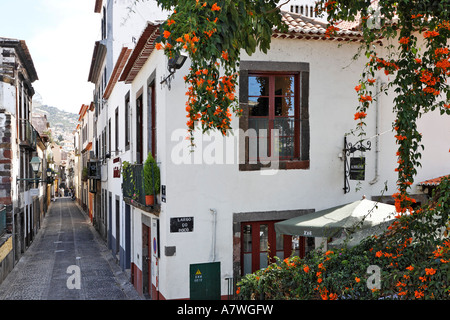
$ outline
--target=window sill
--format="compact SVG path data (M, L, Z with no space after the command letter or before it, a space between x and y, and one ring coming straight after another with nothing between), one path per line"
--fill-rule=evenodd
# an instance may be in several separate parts
M272 162L267 164L259 163L248 163L239 165L239 171L255 171L263 169L267 169L290 170L305 170L309 169L310 165L310 160L285 160L283 161Z

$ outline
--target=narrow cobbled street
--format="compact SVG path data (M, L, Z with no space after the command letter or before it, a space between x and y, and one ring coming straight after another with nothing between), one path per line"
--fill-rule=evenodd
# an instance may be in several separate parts
M112 255L86 216L70 198L59 198L56 202L52 202L42 227L34 241L5 280L0 286L0 300L134 300L140 298L132 285L128 280L126 275L115 262Z

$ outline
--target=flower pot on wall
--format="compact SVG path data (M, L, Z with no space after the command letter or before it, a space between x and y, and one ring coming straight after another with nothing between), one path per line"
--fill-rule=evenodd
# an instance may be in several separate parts
M154 203L154 195L147 195L145 196L146 204L147 205L153 205Z

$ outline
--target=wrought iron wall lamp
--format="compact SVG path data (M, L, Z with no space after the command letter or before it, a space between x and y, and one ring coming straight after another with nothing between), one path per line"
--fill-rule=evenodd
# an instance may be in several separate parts
M162 86L165 82L168 87L169 91L171 88L171 82L173 78L174 73L183 66L185 62L187 59L187 54L183 52L178 53L180 54L175 55L175 57L169 59L168 63L168 67L169 75L163 79L160 83Z
M35 178L16 178L17 182L22 181L26 181L30 183L33 183L46 182L50 184L52 183L54 178L53 175L53 171L49 167L46 172L47 176L46 179L42 179L36 176L38 173L40 168L41 162L40 158L36 156L31 159L30 163L35 176Z

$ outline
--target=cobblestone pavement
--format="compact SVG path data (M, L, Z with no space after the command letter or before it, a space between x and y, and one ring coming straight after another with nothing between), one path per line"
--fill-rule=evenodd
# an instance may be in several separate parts
M114 260L113 256L87 218L71 198L59 198L56 202L52 203L43 223L42 227L34 241L7 277L0 286L0 300L137 300L141 299L123 271ZM77 284L81 287L69 288Z

